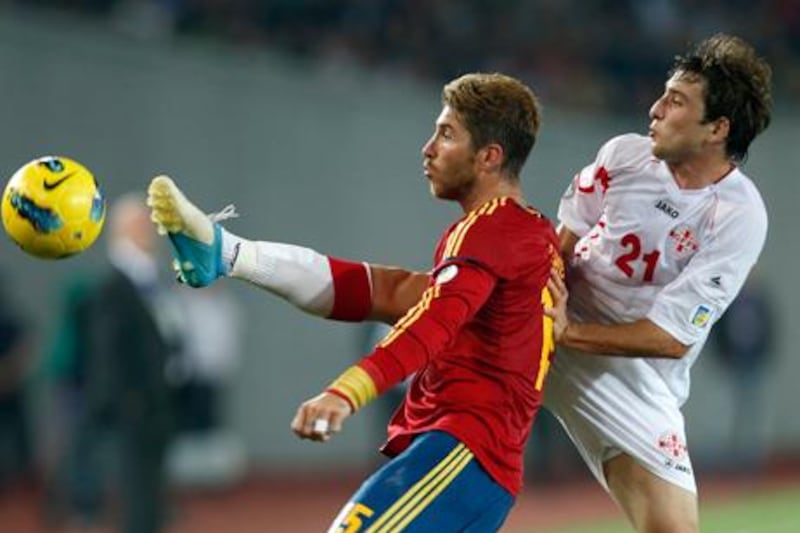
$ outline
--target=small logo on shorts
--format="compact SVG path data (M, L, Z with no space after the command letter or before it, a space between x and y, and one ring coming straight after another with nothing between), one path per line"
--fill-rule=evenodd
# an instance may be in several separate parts
M692 470L688 460L688 450L686 445L678 434L674 432L666 432L659 437L657 441L657 445L664 458L664 465L669 468L688 475L692 475Z
M674 432L668 432L661 435L658 439L657 444L660 451L671 461L682 461L686 459L688 455L687 447L678 434Z

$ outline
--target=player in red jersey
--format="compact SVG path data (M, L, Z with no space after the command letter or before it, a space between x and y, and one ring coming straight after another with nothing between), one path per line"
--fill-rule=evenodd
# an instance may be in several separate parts
M443 109L436 122L434 133L422 150L425 172L435 197L458 202L466 214L445 231L435 251L432 269L429 274L343 261L292 245L244 240L225 231L191 204L168 177L155 177L149 191L154 220L169 233L182 276L192 286L203 286L224 275L242 278L274 292L308 312L343 320L382 319L396 324L375 350L334 380L324 392L300 405L291 427L299 437L324 441L341 429L343 421L382 392L414 374L404 402L389 424L389 439L382 450L393 458L362 485L333 523L331 531L488 531L500 528L522 484L522 450L539 406L553 348L552 321L543 312L549 301L547 283L552 267L561 268L556 235L550 222L523 202L519 174L535 141L539 123L539 107L531 90L515 79L497 74L468 74L449 83L443 90Z

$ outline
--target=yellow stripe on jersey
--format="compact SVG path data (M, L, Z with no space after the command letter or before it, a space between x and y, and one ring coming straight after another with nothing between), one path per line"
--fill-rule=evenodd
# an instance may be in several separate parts
M379 344L379 347L385 348L390 344L402 333L416 321L425 311L429 309L432 300L438 297L441 291L441 285L435 285L428 288L423 294L419 302L413 307L394 325L392 329Z
M550 368L550 356L555 349L554 328L553 319L544 314L542 328L542 342L540 358L540 363L535 385L536 390L541 391L543 387L545 378ZM565 268L563 260L559 252L555 246L551 244L549 247L549 253L551 260L551 270L554 270L563 280L565 275ZM552 307L553 303L553 299L552 295L546 286L542 289L541 300L544 309Z
M442 258L452 257L452 251L456 243L464 231L473 225L475 219L479 216L478 213L481 210L474 210L468 214L466 218L458 224L448 237L446 245L443 253Z
M456 476L467 466L474 456L472 452L463 444L459 443L449 454L393 504L367 529L365 533L388 533L401 531L422 512L439 494L445 490Z
M545 378L549 370L550 364L550 355L555 348L555 344L553 330L553 319L546 315L543 315L542 342L538 373L535 384L535 389L540 392L543 387ZM541 302L544 308L550 308L553 304L553 299L549 290L545 287L542 291L541 298Z
M457 255L466 235L467 231L473 226L480 216L489 215L493 214L496 208L507 205L508 197L501 197L492 200L486 203L481 207L470 212L466 218L455 228L448 238L446 246L442 257L447 258Z

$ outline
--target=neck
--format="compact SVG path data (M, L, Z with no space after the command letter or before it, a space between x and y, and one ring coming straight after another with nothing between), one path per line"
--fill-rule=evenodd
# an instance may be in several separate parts
M699 164L695 163L669 164L669 168L678 185L682 189L700 189L716 183L729 174L734 168L734 164L729 161L719 161L713 164Z
M681 189L701 189L718 182L730 173L734 169L734 165L729 159L716 159L711 161L691 161L680 163L667 163L670 169L676 182Z
M496 198L503 197L508 197L514 199L519 205L524 205L524 197L518 180L501 179L493 182L491 186L485 187L476 187L463 198L459 202L464 212L468 213L478 208L488 202Z

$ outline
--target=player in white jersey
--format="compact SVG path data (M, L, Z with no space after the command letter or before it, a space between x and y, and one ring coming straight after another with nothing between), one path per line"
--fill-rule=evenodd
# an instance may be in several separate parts
M720 34L705 41L686 56L677 58L663 95L652 105L649 137L631 134L610 139L600 150L595 161L577 175L562 198L559 208L561 247L568 264L569 305L565 307L566 288L556 276L550 286L557 302L553 311L560 348L551 371L545 403L562 422L592 471L640 531L696 531L699 527L695 481L687 446L681 407L689 395L691 367L699 354L714 322L734 299L764 246L768 214L754 183L738 168L753 138L767 127L770 119L769 66L742 40Z

